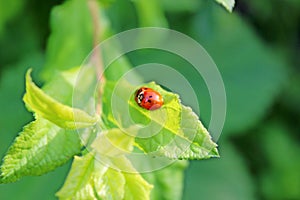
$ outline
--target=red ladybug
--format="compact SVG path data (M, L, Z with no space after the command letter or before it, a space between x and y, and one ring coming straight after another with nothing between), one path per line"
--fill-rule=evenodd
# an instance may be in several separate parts
M155 110L160 108L163 104L164 103L163 100L162 96L156 91L150 88L144 87L140 87L142 88L138 89L135 96L135 100L139 106L148 110Z

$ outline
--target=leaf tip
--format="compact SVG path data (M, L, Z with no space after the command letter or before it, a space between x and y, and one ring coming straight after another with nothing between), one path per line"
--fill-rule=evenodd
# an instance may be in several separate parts
M31 74L33 70L31 69L33 68L29 68L26 73L26 77L25 75L26 79L26 86L27 84L27 83L32 81Z
M224 7L225 7L227 11L229 11L231 14L235 5L235 0L215 0Z
M220 158L220 155L217 148L216 146L215 149L214 147L210 153L210 155L211 157Z

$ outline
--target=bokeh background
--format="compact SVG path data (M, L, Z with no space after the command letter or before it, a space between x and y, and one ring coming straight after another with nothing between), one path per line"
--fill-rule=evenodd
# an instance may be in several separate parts
M104 9L115 33L142 26L157 26L168 27L186 34L201 43L216 63L223 77L227 95L227 115L224 130L218 141L221 158L202 161L192 161L185 173L183 199L239 200L244 199L300 199L300 58L300 0L237 0L233 13L229 13L213 0L170 0L154 1L156 6L148 7L135 1L123 0L107 1ZM2 158L22 127L32 119L32 114L26 111L22 99L24 92L24 73L30 67L34 68L34 79L41 85L45 80L45 64L47 67L47 47L48 39L52 32L50 24L51 9L65 2L60 0L45 1L31 0L16 0L10 1L0 0L0 157ZM68 164L40 177L26 177L15 183L6 185L0 185L0 200L55 199L54 193L62 186L70 165ZM187 76L197 92L201 112L200 116L206 126L209 122L210 112L209 95L204 87L196 83L201 77L192 72L186 62L165 52L145 50L131 53L128 56L133 66L151 62L162 63L173 67ZM71 24L81 23L75 15L68 18ZM188 96L184 96L182 102L188 101Z

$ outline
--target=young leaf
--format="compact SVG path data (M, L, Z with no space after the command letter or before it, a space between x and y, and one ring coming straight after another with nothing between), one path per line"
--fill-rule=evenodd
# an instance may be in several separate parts
M232 12L232 10L235 4L235 0L215 0L222 5L230 12Z
M39 116L38 115L36 120L25 127L24 130L17 138L4 159L1 168L1 182L6 183L15 181L24 176L36 175L40 175L55 169L58 166L62 165L75 155L79 153L82 147L81 142L76 132L63 129L49 121ZM51 81L47 83L43 89L48 94L63 103L71 105L73 86L72 77L76 77L76 73L72 73L74 70L55 74L55 75ZM60 89L64 91L60 93Z
M134 141L134 137L128 135L119 129L115 128L105 131L101 132L93 142L91 146L97 153L108 157L114 157L119 156L132 151L133 149Z
M6 183L13 182L24 176L41 175L54 169L63 164L75 155L80 152L81 146L80 139L77 137L73 137L73 135L77 136L76 132L69 130L62 129L49 121L42 118L37 118L36 121L32 122L24 128L24 129L16 139L14 143L10 148L7 154L4 158L1 168L0 183Z
M63 128L70 129L75 129L87 127L92 126L96 123L98 119L97 116L93 117L88 114L80 109L72 108L61 103L52 98L45 93L33 83L30 74L31 70L29 70L26 75L26 93L23 99L26 104L32 111L50 121Z
M114 200L123 199L145 199L145 200L149 199L150 193L152 186L147 183L139 174L130 174L126 173L104 166L98 161L95 158L95 153L91 152L81 157L75 157L71 170L64 185L61 189L56 195L62 200L75 199L73 200L82 199L110 199ZM124 160L119 160L120 165L129 164Z
M137 105L134 99L134 93L137 88L126 82L122 82L120 87L114 87L114 83L107 83L105 88L103 100L104 106L104 120L112 127L123 127L127 128L132 126L132 121L145 126L147 128L142 128L135 134L136 138L135 141L138 147L142 149L145 152L155 156L164 156L175 159L200 159L218 156L216 145L212 140L208 132L191 109L185 106L181 105L178 95L164 90L159 86L152 82L144 85L157 91L163 96L164 104L160 109L152 111L146 110ZM129 107L130 116L126 116Z
M135 174L127 173L123 173L126 182L125 187L125 191L124 200L133 200L137 199L150 200L150 193L153 187L152 185L151 185L143 179L141 175L137 173Z
M182 198L183 189L184 181L184 171L187 167L188 165L188 161L183 160L181 161L177 161L171 165L157 171L152 172L143 174L143 177L150 183L154 185L154 187L151 193L151 200L181 200Z

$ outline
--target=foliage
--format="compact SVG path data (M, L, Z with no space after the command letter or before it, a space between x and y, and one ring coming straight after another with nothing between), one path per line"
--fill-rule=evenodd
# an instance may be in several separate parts
M188 166L186 161L181 161L156 172L142 174L138 179L143 187L148 191L152 184L151 199L222 199L226 197L232 199L299 199L299 179L298 139L300 112L298 103L299 95L299 52L298 43L300 11L299 1L289 0L284 2L267 0L236 1L234 12L230 14L214 1L192 0L180 0L175 3L171 0L153 1L152 5L146 5L145 1L100 0L104 31L103 39L114 33L141 26L160 26L172 28L190 36L202 44L212 57L220 70L226 87L228 106L227 118L224 131L219 142L221 158L198 162L193 160ZM82 1L65 1L52 1L41 5L36 0L24 1L1 2L0 27L0 47L6 51L0 51L0 136L0 154L3 158L8 148L7 162L17 162L19 158L10 155L26 150L26 160L32 160L31 166L33 170L29 172L25 166L20 164L17 171L11 173L11 168L4 168L5 174L16 173L11 177L6 176L2 181L7 182L15 181L23 176L39 175L52 170L58 166L65 165L40 177L25 177L15 183L0 185L0 199L55 199L53 194L59 190L71 165L70 159L75 155L73 166L64 186L57 195L62 197L73 192L72 187L79 187L69 183L73 176L83 178L77 169L90 156L80 143L77 133L73 130L66 129L36 115L37 120L26 126L22 131L21 127L33 120L31 114L26 110L21 98L25 92L25 74L28 68L33 67L32 77L36 85L43 85L42 92L57 102L66 106L72 107L72 83L75 71L70 68L80 65L93 46L93 26L88 6ZM204 82L190 68L186 61L164 52L157 52L149 49L139 52L132 52L113 63L120 71L106 70L107 84L111 84L134 65L156 62L171 66L187 77L196 92L201 110L200 117L204 125L208 124L211 117L209 94ZM124 195L122 191L130 190L130 186L125 188L123 176L112 170L111 174L94 174L103 177L114 175L124 187L117 188L115 195ZM121 136L117 124L112 122L106 127L111 133L109 140L121 145L113 138ZM92 179L86 179L77 195L90 190L93 183ZM21 132L14 142L27 143L30 149L19 149L17 143L9 149L10 143L14 141L17 132ZM53 144L58 145L49 158L44 156L47 149L44 145L47 138L51 150ZM181 101L186 105L194 105L190 95L180 95ZM230 9L232 1L217 1ZM95 167L104 169L105 166L90 165L90 175ZM31 128L43 126L32 136ZM134 138L126 137L127 144L135 143ZM32 159L36 157L45 161L40 163ZM50 15L51 8L50 31L48 19ZM95 114L85 110L90 116ZM52 166L46 165L50 159ZM121 152L113 150L113 154ZM101 116L102 121L108 120ZM70 147L69 140L73 141ZM124 149L130 148L125 145Z
M1 166L0 183L13 182L24 176L33 175L40 175L52 170L68 161L71 157L81 152L84 155L75 158L73 165L64 186L56 195L61 199L103 199L134 199L138 198L149 199L152 186L148 183L138 174L128 174L122 171L122 166L131 171L135 171L129 160L120 152L121 156L114 158L113 150L114 146L107 146L104 142L103 134L114 144L125 145L126 152L131 152L134 146L153 156L159 156L175 159L201 159L219 156L215 145L208 132L191 109L182 105L178 95L165 91L154 83L145 84L161 93L164 99L163 108L152 112L144 110L135 103L134 92L138 89L125 83L117 95L123 100L127 99L121 94L132 94L129 102L130 114L136 122L142 124L152 119L161 129L159 133L152 137L133 140L135 136L128 136L120 130L129 127L124 122L119 123L112 118L108 118L112 113L103 113L101 117L93 116L78 108L73 108L67 105L72 95L76 78L79 73L77 67L65 63L64 60L70 60L70 53L78 58L74 47L81 44L73 43L81 37L95 39L100 35L90 35L90 31L80 33L77 26L61 21L57 24L57 15L63 19L67 17L73 17L72 13L78 13L82 8L86 11L76 16L82 21L97 23L100 19L90 18L94 11L89 9L89 2L81 0L73 0L66 3L53 11L53 20L54 34L57 27L74 27L78 37L70 40L71 48L64 44L58 45L62 38L70 38L64 31L60 31L49 39L48 63L46 70L50 68L61 69L61 67L70 68L69 72L57 73L45 87L45 92L35 85L30 77L31 69L26 74L26 92L23 99L28 109L34 112L35 121L26 126L17 138L4 158ZM91 151L90 153L82 152L82 145L79 137L74 130L85 128L85 134L93 134L98 123L102 128L96 135L95 141L85 147ZM118 169L115 171L99 163L96 159L101 154L107 155L112 162L117 163ZM98 104L102 104L101 99L105 102L101 107L109 107L112 91L103 93L100 100L97 100ZM105 90L112 90L109 84L101 82ZM146 2L141 2L137 8L139 10L144 9ZM121 109L118 114L124 117L125 111ZM56 92L63 88L67 89L64 93ZM92 6L98 6L94 1ZM115 137L115 132L121 136ZM61 53L58 59L57 52ZM93 78L93 73L88 75ZM111 129L106 127L116 126ZM47 91L54 96L48 95ZM58 65L57 61L63 63ZM57 60L53 64L52 60ZM110 180L112 176L115 180ZM74 64L78 62L73 60Z

